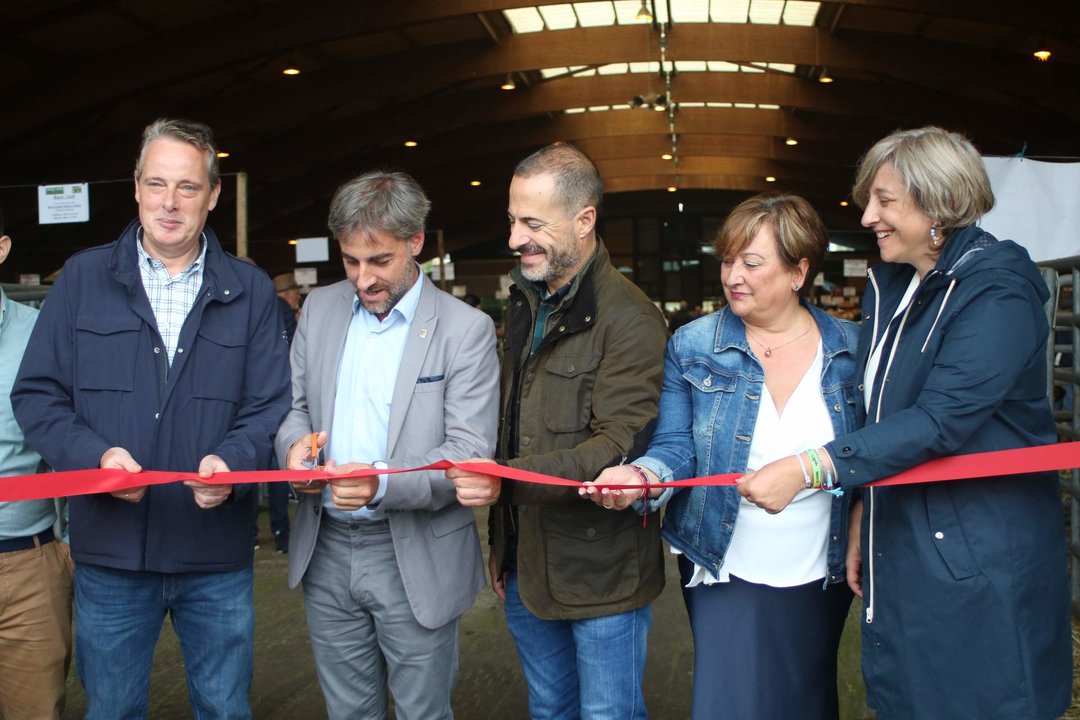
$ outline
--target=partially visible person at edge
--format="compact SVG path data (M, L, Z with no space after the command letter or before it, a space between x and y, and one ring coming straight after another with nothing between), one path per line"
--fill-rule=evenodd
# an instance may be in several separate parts
M520 254L520 266L514 270L502 374L503 406L498 457L512 467L583 481L592 480L607 465L616 464L645 447L657 411L666 329L660 312L645 295L614 268L595 228L603 188L599 173L589 158L569 144L545 146L516 167L509 191L510 248ZM508 627L515 640L528 687L530 716L536 719L628 720L646 717L642 685L652 601L665 585L658 513L652 513L647 524L627 513L610 513L579 497L574 489L504 481L494 476L450 470L463 504L499 503L489 511L490 569L494 592L504 600Z
M256 497L252 486L202 482L223 472L269 468L274 433L289 407L289 362L270 278L261 270L226 253L205 221L217 202L221 188L212 133L207 125L165 118L146 127L134 174L138 215L112 243L81 251L67 261L42 310L28 345L10 399L29 444L57 471L94 468L198 473L199 479L70 498L72 552L75 562L76 666L88 699L87 720L146 717L154 647L167 613L179 638L193 713L200 718L249 718L254 636L252 516Z
M860 162L852 197L865 209L861 223L875 233L884 263L870 270L857 356L865 372L860 408L866 412L865 427L815 448L836 484L862 497L853 504L847 571L849 585L863 598L862 647L868 702L882 720L919 718L1039 720L1058 717L1070 704L1072 656L1061 493L1056 473L1031 473L961 481L862 489L867 484L939 457L1038 446L1055 442L1055 430L1047 395L1047 287L1024 249L1010 240L1000 241L974 224L995 202L982 160L970 142L957 134L931 127L894 133L876 144ZM803 486L799 456L778 460L741 480L742 496L770 511L782 511Z
M56 536L54 528L58 519L57 500L35 500L16 502L0 502L0 716L9 720L59 719L64 707L66 678L71 658L72 636L72 572L68 538ZM9 397L23 353L39 311L9 299L0 288L0 477L33 474L47 470L38 453L28 446L13 414ZM5 234L3 216L0 212L0 265L8 258L13 240Z
M727 306L682 327L668 343L657 428L645 457L603 471L597 484L637 485L760 468L773 460L823 444L855 429L856 326L828 315L805 301L806 289L822 266L829 240L822 220L808 203L798 196L769 194L750 198L733 209L714 242ZM836 720L838 714L836 657L852 594L845 584L847 498L821 492L808 465L805 483L786 512L773 515L741 499L735 487L694 487L651 491L650 510L667 503L662 534L678 557L683 592L694 640L693 719L706 720L721 714L743 720ZM601 506L642 509L642 489L596 488L589 484L581 492Z

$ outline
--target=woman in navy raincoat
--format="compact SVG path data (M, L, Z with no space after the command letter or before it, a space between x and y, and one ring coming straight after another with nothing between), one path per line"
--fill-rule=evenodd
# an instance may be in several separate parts
M849 585L863 598L863 670L869 702L882 720L977 718L1041 719L1058 717L1071 703L1071 641L1061 493L1055 473L1038 473L879 488L861 487L938 457L1050 444L1057 439L1046 392L1048 326L1043 307L1050 293L1024 248L995 238L974 224L994 203L982 158L964 137L933 127L895 133L876 144L861 161L852 196L865 209L861 223L875 233L883 261L869 272L857 358L865 369L861 406L866 412L864 428L817 449L834 482L860 497L853 506L847 568ZM739 491L752 502L774 512L782 510L804 482L795 456L774 462L742 480Z

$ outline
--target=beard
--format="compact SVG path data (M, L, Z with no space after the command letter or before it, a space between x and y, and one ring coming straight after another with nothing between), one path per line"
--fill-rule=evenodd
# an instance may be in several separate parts
M356 294L365 310L383 320L388 314L411 288L416 278L411 270L398 281L391 283L377 283L369 288L369 291L378 291L383 290L387 291L386 297L381 301L375 302L365 300L362 294L357 290Z
M565 276L574 269L581 259L582 254L572 241L568 240L565 244L557 245L547 249L535 243L530 243L518 249L521 254L543 253L545 260L540 265L529 266L521 265L521 271L524 278L532 282L538 282L549 283Z

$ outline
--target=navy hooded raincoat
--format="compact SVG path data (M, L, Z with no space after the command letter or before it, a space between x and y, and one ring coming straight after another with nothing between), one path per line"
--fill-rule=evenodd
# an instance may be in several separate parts
M1061 493L1055 473L1041 473L862 490L863 669L870 703L882 720L927 718L1028 719L1056 718L1069 706L1071 693L1071 636ZM1011 241L1000 241L975 226L953 232L933 270L922 280L906 311L895 313L915 271L911 265L884 263L871 270L857 355L864 366L874 346L884 342L874 387L859 387L870 399L864 428L827 445L844 487L858 487L938 457L1049 444L1057 440L1047 396L1047 322L1043 307L1049 290L1025 250Z

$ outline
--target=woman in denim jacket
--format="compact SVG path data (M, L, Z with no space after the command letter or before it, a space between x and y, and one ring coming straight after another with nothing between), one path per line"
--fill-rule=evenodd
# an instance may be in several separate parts
M679 329L668 344L657 428L646 455L630 464L608 469L596 479L596 485L632 485L756 469L773 460L815 447L855 429L856 326L828 315L804 301L805 288L820 268L829 242L822 220L804 199L791 195L758 195L734 208L715 241L728 306ZM699 719L723 715L748 720L777 718L836 719L836 652L852 596L844 581L847 505L843 496L823 493L821 468L807 466L806 485L785 513L772 515L741 499L735 487L698 487L652 492L649 506L668 504L662 532L677 558L695 646L692 716ZM642 490L588 487L581 492L603 507L621 510L633 503L640 512Z

